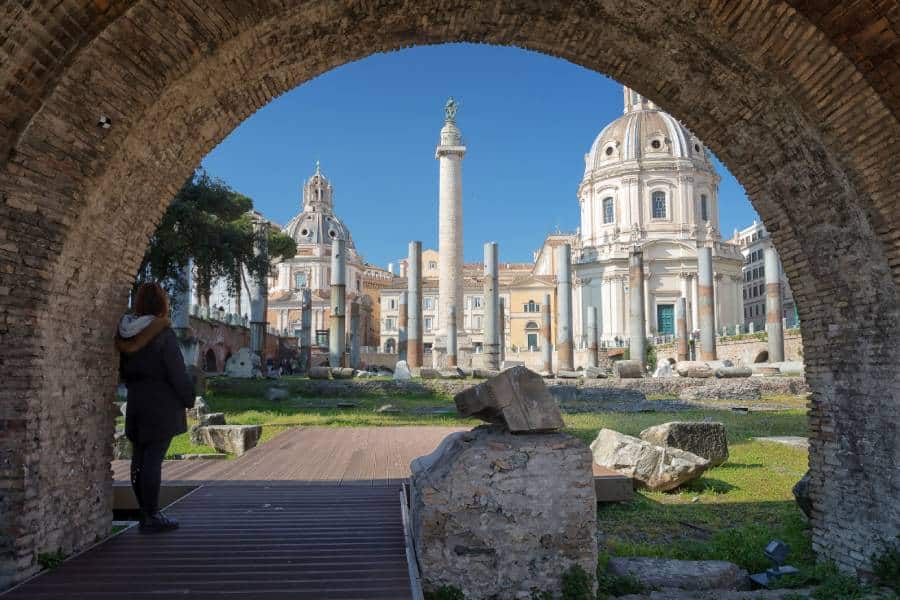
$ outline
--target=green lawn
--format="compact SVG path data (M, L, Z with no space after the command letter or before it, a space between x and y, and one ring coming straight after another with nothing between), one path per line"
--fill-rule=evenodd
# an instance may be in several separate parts
M799 408L784 411L739 413L711 408L669 412L564 414L567 431L589 444L603 426L635 436L646 427L674 420L699 421L709 418L725 423L730 446L730 457L727 463L706 473L703 477L673 493L638 492L633 503L600 506L598 517L605 555L636 555L730 560L753 572L769 566L762 552L766 543L775 537L786 541L793 550L790 563L811 570L813 560L806 523L793 499L791 488L807 469L807 451L785 446L751 441L750 437L768 435L807 435L805 399L780 397L772 400ZM328 399L296 397L274 401L264 400L262 390L251 382L208 394L207 402L213 412L225 412L228 424L263 424L263 443L290 426L336 427L439 425L475 426L480 422L451 414L429 414L429 410L453 408L450 397L422 395ZM169 451L198 452L205 450L185 447L187 435L178 437ZM403 411L397 414L377 413L375 409L388 403ZM336 408L336 402L355 402L353 408Z

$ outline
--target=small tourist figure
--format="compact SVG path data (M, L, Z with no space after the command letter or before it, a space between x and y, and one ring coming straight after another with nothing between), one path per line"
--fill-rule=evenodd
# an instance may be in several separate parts
M125 432L133 447L131 470L131 483L141 511L140 532L150 533L176 529L179 523L160 512L159 505L162 462L173 437L187 430L185 410L194 405L194 385L186 370L179 344L168 317L169 301L165 290L157 283L145 283L140 286L136 295L132 313L122 316L116 338L116 347L121 354L120 374L127 387L128 407L126 418Z

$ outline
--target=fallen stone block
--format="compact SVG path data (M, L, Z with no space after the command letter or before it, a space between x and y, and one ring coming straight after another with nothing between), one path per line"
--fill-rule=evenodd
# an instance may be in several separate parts
M185 454L174 455L177 460L206 460L227 459L229 455L221 453L187 453Z
M426 593L446 585L459 588L465 598L530 599L533 590L559 590L560 574L576 565L591 573L596 569L597 554L595 497L590 452L580 440L563 433L512 435L500 426L481 426L471 431L450 434L431 455L412 460L410 515L413 540Z
M705 361L705 364L709 367L714 371L719 368L727 368L735 366L732 361L727 359L723 359L721 360L717 360Z
M621 360L614 362L614 371L616 376L620 378L642 378L644 374L642 365L639 361L633 360Z
M629 576L635 578L646 587L660 589L675 589L691 591L718 590L740 590L749 587L748 573L736 565L726 561L695 561L655 558L619 558L615 557L608 560L607 573L619 576Z
M191 419L198 420L204 415L208 413L209 409L202 396L196 396L193 408L187 410L187 417Z
M308 377L311 379L321 380L330 379L332 372L329 367L311 367L308 371Z
M679 394L679 399L685 401L700 401L705 400L709 401L722 400L753 401L761 400L760 388L748 379L737 379L735 380L723 380L684 389Z
M239 456L257 445L262 433L262 425L212 425L196 428L196 438L200 445L212 447L218 451Z
M501 363L501 372L518 366L525 366L525 361L514 361L506 360Z
M465 375L460 369L456 368L450 368L448 369L444 369L439 371L439 377L442 379L464 379Z
M472 416L493 423L504 424L512 433L552 431L564 426L558 406L551 396L541 376L521 365L502 372L497 376L475 386L469 388L455 395L454 401L460 416Z
M680 449L692 453L709 461L709 467L719 466L727 460L729 454L725 427L723 423L713 422L669 422L645 429L640 434L641 439L657 446Z
M715 369L714 374L716 378L744 378L752 376L752 370L748 367L720 367Z
M229 377L244 378L251 378L259 376L261 363L260 358L249 349L251 348L243 347L226 360L225 369L225 375Z
M336 367L331 369L331 375L333 379L351 379L354 377L355 371L353 368L343 367Z
M636 484L653 491L669 491L700 476L709 467L709 461L692 453L673 448L660 447L635 437L626 435L609 429L602 429L590 446L593 453L594 461L599 465L619 472L634 479Z
M602 369L598 367L586 367L583 372L585 378L594 379L606 379L608 376L606 372Z
M556 378L569 379L577 379L581 377L581 372L575 371L561 370L556 371Z
M474 369L472 375L474 378L485 379L495 377L500 374L500 371L488 369L482 369Z
M400 360L396 363L393 375L393 380L410 380L412 376L407 361Z
M713 369L704 362L696 361L683 361L676 363L675 370L680 377L701 378L710 378L713 374Z
M676 375L672 367L672 364L666 360L664 360L659 363L657 367L654 371L652 376L655 378L666 377L672 377Z
M202 427L212 425L226 425L225 413L208 413L203 415L202 415L198 421L198 425Z
M423 379L436 379L440 378L440 373L438 369L430 368L426 367L418 368L418 377L421 377Z

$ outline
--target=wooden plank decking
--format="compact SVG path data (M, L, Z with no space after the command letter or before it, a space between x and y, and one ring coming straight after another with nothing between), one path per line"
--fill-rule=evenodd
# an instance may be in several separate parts
M235 460L165 461L163 473L164 485L198 485L196 489L166 510L183 524L178 531L144 536L133 528L13 590L6 597L17 600L153 598L261 600L278 599L401 599L412 598L400 507L400 482L409 476L409 461L432 451L446 435L460 428L434 427L351 428L293 428ZM128 486L129 461L112 462L116 486Z
M408 478L410 460L432 452L446 435L463 429L448 427L387 427L379 428L293 428L235 460L165 461L163 471L164 486L198 486L166 511L183 523L178 531L144 536L133 528L11 591L6 597L15 600L154 598L259 600L280 599L404 599L412 597L400 506L400 482ZM128 461L113 461L115 486L130 490ZM595 482L601 486L621 484L622 476L595 466Z
M212 485L233 484L237 482L296 482L344 485L395 486L401 481L409 477L409 463L415 458L429 453L435 449L442 439L451 433L467 429L452 427L363 427L359 428L297 428L287 430L265 444L251 450L236 460L199 460L165 461L163 467L163 482L182 484L189 483ZM125 485L129 480L130 461L121 460L112 462L114 480Z

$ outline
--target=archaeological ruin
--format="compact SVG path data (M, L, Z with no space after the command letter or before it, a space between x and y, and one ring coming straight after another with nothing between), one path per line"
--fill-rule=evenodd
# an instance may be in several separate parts
M869 571L873 541L900 535L900 434L900 310L900 181L895 161L900 152L900 14L895 4L869 1L826 3L803 0L566 1L368 2L349 0L298 3L203 0L184 2L47 0L6 5L0 16L0 286L0 376L2 481L0 491L0 588L37 572L39 554L82 549L110 530L112 403L117 377L113 334L148 239L171 198L202 157L250 115L277 96L329 70L369 55L416 45L464 41L521 47L565 59L621 81L674 115L707 143L742 183L775 242L800 313L809 401L809 488L813 549L847 571ZM409 289L408 353L410 365L421 366L421 289Z

